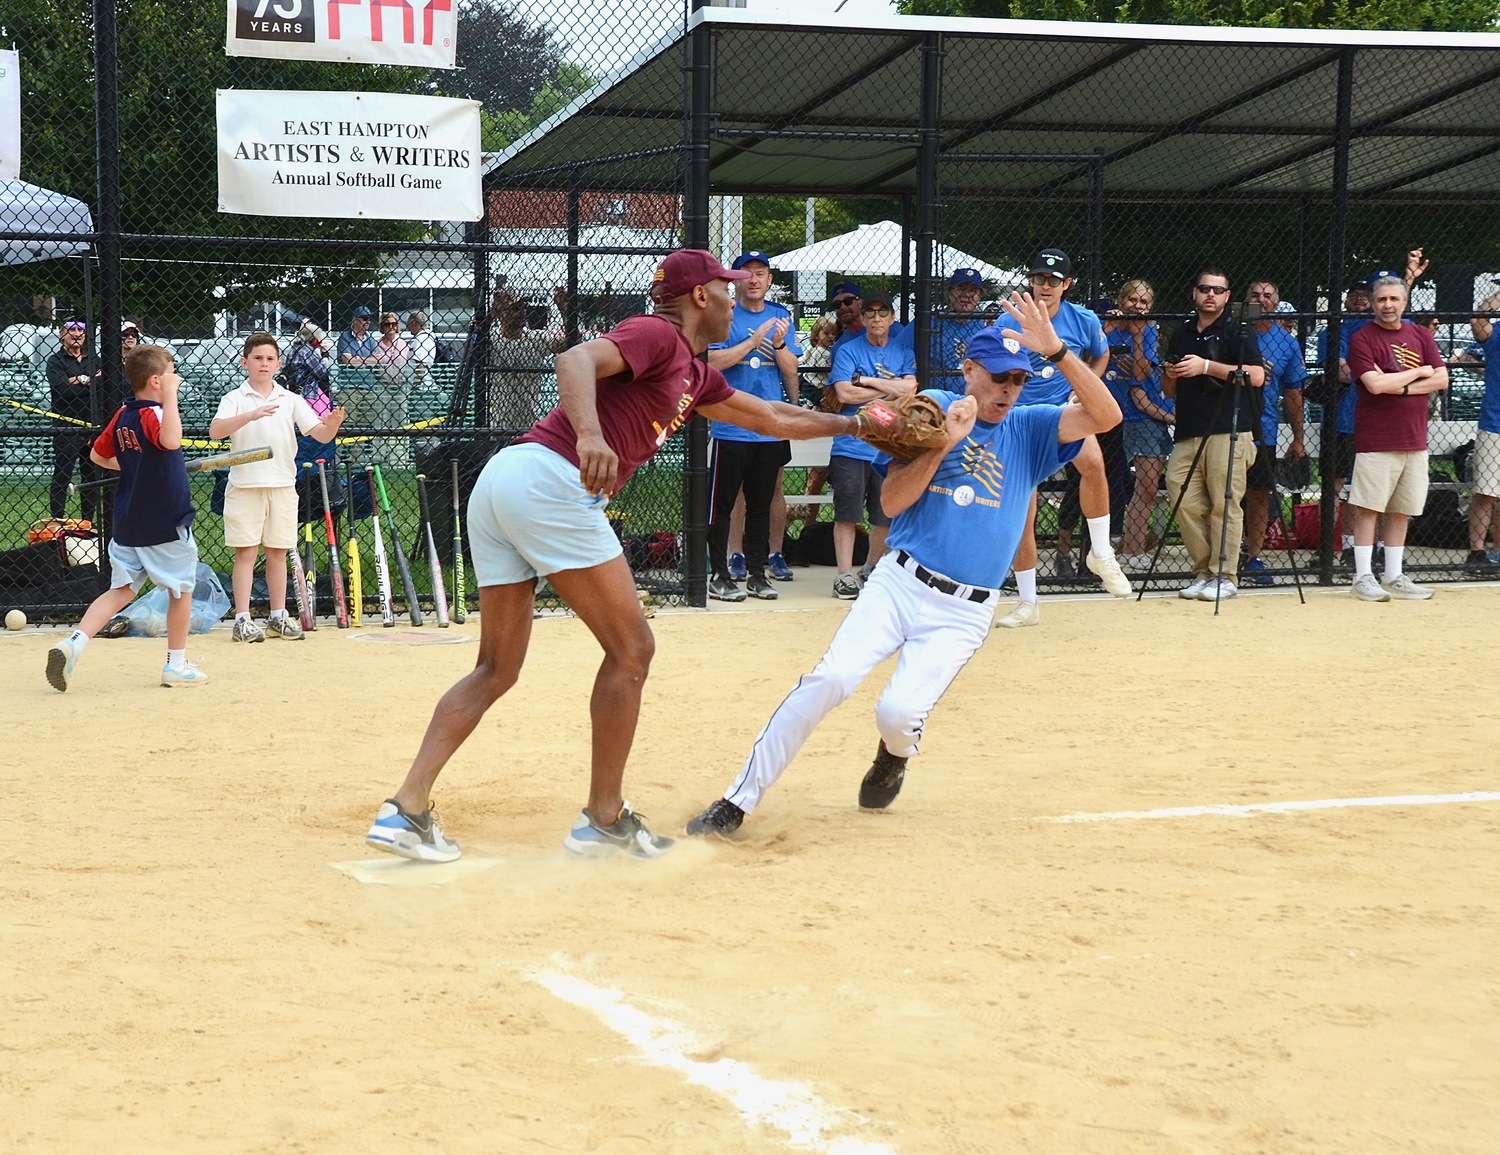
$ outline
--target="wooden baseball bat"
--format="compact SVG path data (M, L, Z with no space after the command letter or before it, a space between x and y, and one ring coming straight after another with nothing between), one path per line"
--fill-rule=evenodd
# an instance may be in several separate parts
M452 610L452 617L455 622L462 624L466 622L466 583L465 562L463 550L460 502L460 475L458 459L454 458L452 464L453 548L454 582L454 596Z
M326 540L330 564L330 572L336 624L339 629L346 629L351 626L344 579L332 511L324 458L317 458L316 464L321 489Z
M400 543L400 532L394 521L387 493L379 465L375 465L375 476L382 509L389 525L399 574L403 583L410 619L413 626L422 626L423 618L410 572L406 554Z
M270 459L275 455L271 446L263 446L245 450L228 452L186 462L186 472L191 474L228 468L236 465ZM73 494L117 484L119 477L115 471L111 476L99 480L68 484L68 493Z
M389 571L380 518L380 509L376 499L376 487L373 466L366 464L365 468L372 509L376 570L383 626L389 628L395 626L395 620Z
M444 580L435 543L435 538L429 510L425 474L418 474L416 478L419 498L419 507L434 598L438 626L445 629L451 624Z
M357 535L357 520L354 513L353 465L346 460L345 465L346 489L346 523L348 527L349 601L351 624L356 628L361 626L363 593L362 586L362 561Z

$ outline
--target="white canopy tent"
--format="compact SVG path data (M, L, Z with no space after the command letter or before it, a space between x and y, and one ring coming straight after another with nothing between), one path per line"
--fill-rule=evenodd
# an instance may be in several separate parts
M773 257L772 266L777 272L818 270L869 276L900 276L902 272L901 244L902 228L896 221L882 221ZM1006 284L1024 282L1025 270L1006 271L949 245L935 244L933 255L933 273L946 276L956 269L966 267L978 269L985 280ZM908 272L916 270L915 241L908 244Z
M89 242L69 239L74 236L91 234L95 228L89 207L83 201L19 180L0 180L0 266L17 265L55 258L75 256L89 251ZM4 233L49 233L54 239L4 239Z

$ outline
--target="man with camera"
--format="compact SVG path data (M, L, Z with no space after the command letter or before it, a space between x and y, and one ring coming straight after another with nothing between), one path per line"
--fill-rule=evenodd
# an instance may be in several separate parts
M1257 306L1229 308L1231 290L1228 276L1220 268L1208 267L1198 273L1192 289L1195 315L1170 335L1162 376L1163 392L1175 399L1176 437L1165 475L1170 499L1179 504L1178 521L1194 574L1193 581L1179 592L1179 598L1212 602L1238 596L1233 577L1237 570L1243 519L1242 507L1248 468L1255 455L1254 432L1260 417L1265 371L1256 336L1245 323L1259 318ZM1226 544L1221 566L1216 568L1214 556L1221 539Z

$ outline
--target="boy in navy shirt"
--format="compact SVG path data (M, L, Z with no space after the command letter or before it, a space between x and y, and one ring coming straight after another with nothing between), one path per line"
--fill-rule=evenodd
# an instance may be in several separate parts
M74 633L48 650L47 681L58 691L66 691L76 660L97 631L133 600L148 577L170 595L167 615L168 657L160 678L163 686L202 684L209 676L184 659L199 554L190 528L194 513L183 455L178 393L181 383L170 351L155 345L140 345L130 353L124 366L135 396L123 404L93 444L89 456L95 465L121 472L115 499L114 535L108 546L112 570L111 588L94 599Z

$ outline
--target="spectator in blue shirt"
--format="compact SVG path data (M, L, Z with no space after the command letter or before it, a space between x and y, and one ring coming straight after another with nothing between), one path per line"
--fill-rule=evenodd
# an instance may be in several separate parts
M1500 327L1491 318L1477 316L1471 319L1471 328L1484 360L1484 391L1471 461L1473 478L1469 514L1469 551L1465 567L1472 576L1489 578L1500 577L1500 566L1490 561L1485 549L1485 541L1492 524L1497 499L1500 495ZM1500 311L1500 290L1489 296L1479 307L1480 312Z
M1269 519L1269 493L1274 483L1279 427L1279 404L1284 407L1292 438L1286 456L1289 461L1305 459L1303 385L1307 376L1300 342L1273 318L1281 303L1278 287L1270 280L1252 281L1247 300L1262 307L1264 317L1256 324L1257 341L1265 370L1260 428L1255 431L1256 456L1248 471L1244 504L1245 576L1253 585L1273 584L1261 555Z

